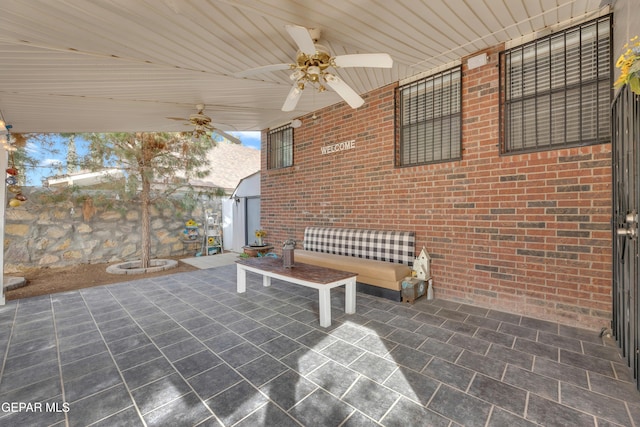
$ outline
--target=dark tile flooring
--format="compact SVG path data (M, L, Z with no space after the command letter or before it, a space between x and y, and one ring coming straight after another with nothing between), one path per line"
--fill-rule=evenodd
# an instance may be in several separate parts
M412 306L357 293L357 314L345 316L343 290L332 290L332 327L319 327L317 291L276 281L266 289L258 276L249 273L247 294L235 293L235 265L221 267L11 302L0 308L0 349L3 359L0 383L0 425L5 426L279 426L556 426L631 426L640 424L640 396L613 342L592 331L441 300L418 301Z

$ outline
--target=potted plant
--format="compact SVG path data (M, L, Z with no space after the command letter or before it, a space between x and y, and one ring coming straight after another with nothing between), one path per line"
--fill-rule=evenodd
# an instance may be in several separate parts
M256 244L255 246L264 246L263 238L267 235L266 231L259 229L260 230L255 230Z

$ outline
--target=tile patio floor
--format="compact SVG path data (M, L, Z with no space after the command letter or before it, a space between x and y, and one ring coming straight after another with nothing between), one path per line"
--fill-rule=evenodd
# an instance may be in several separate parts
M640 424L640 397L614 344L591 331L440 300L417 302L412 306L357 293L357 315L344 315L344 292L332 291L332 328L319 327L316 291L275 281L270 288L263 288L259 277L248 273L248 293L235 293L235 265L219 267L11 302L0 309L0 354L4 355L0 380L0 426L280 426L530 426L631 426ZM32 404L21 412L11 411L10 403Z

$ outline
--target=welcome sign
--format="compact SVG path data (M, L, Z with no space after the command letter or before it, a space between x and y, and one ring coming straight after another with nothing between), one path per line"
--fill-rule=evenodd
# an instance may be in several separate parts
M356 148L355 147L355 140L350 140L333 144L322 146L321 151L322 155Z

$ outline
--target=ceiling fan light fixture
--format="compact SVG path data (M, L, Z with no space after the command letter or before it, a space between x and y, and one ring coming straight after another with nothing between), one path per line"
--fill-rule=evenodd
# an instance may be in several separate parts
M310 57L313 59L321 63L326 63L327 65L330 63L331 55L328 48L325 46L321 44L317 43L314 44L315 48L315 53Z
M305 76L305 73L301 70L297 69L299 70L294 71L290 76L290 79L293 81L299 80Z
M167 117L167 119L183 121L185 125L193 126L193 131L190 132L192 139L204 138L204 140L209 140L212 134L216 134L233 143L238 144L242 143L240 139L212 125L212 119L204 113L205 104L197 104L196 108L198 112L189 116L189 118L171 117Z
M307 67L307 73L311 75L320 75L321 71L321 70L319 66L311 66Z
M365 101L351 87L337 76L333 76L327 72L329 68L365 67L382 68L391 68L393 64L391 56L385 53L346 54L333 57L328 47L318 43L321 32L316 28L309 29L298 25L285 25L285 29L298 47L294 63L286 64L276 64L254 68L255 69L235 74L242 77L267 71L273 71L289 69L293 72L289 75L290 80L294 82L282 108L283 111L293 111L306 84L310 84L320 92L326 91L325 83L353 108L359 108Z

